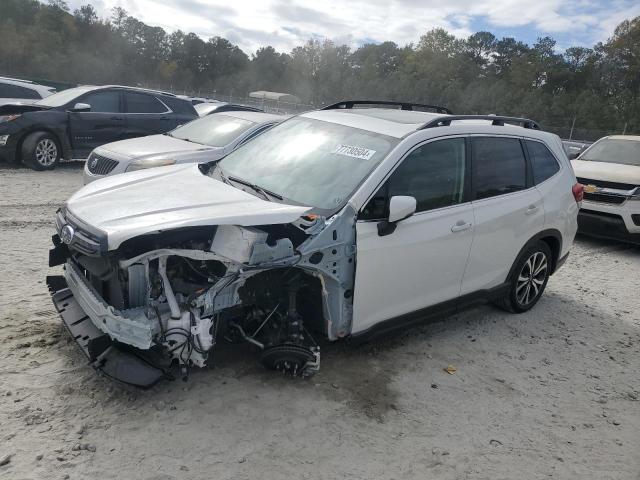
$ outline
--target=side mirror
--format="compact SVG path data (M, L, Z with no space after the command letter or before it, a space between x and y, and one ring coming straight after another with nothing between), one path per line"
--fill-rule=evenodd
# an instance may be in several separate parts
M91 106L90 104L82 103L77 103L68 111L75 112L87 112L91 110Z
M580 156L580 152L573 152L568 155L568 159L571 160L575 159Z
M388 235L394 232L398 222L409 217L415 213L417 206L417 202L415 198L410 196L394 196L390 199L389 208L389 213L388 220L382 221L378 223L378 232L379 236L383 236Z

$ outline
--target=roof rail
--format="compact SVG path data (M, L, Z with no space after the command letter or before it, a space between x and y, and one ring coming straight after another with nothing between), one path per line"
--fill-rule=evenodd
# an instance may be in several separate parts
M177 97L177 95L170 92L159 90L141 87L122 85L112 84L114 85L102 85L97 87L102 88L120 88L133 90L143 92L160 94L173 97Z
M492 122L492 125L502 126L506 123L513 123L522 126L523 128L541 130L540 124L530 119L516 117L489 115L452 115L435 118L423 125L419 130L443 126L449 126L452 121L465 120L488 120Z
M351 109L356 105L383 105L400 106L402 110L414 110L414 107L417 107L434 110L438 113L445 114L451 114L451 111L446 108L441 106L422 104L407 102L384 101L370 100L344 100L321 108L321 110L342 109Z
M3 80L15 81L25 83L32 84L36 83L34 81L23 79L11 77L0 76L0 79Z

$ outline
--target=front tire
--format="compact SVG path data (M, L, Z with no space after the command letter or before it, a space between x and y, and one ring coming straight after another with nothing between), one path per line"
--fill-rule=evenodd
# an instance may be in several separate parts
M23 142L21 151L22 155L22 160L25 165L37 171L52 170L58 164L61 157L61 149L58 141L54 136L46 132L35 132L28 135Z
M509 279L509 292L497 302L498 306L512 313L522 313L528 311L538 302L544 291L550 275L552 263L552 253L546 242L538 241L530 246L520 255L515 264Z

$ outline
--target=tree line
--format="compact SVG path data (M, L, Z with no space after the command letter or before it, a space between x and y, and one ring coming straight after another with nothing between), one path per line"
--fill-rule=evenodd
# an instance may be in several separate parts
M269 90L295 94L305 103L317 106L345 98L401 100L443 105L458 113L493 113L532 117L544 125L570 126L575 119L579 127L612 132L640 132L640 17L622 21L608 40L591 47L571 47L560 53L551 37L541 37L532 46L511 37L497 38L490 32L478 32L465 39L457 38L440 28L425 32L416 44L401 46L389 41L377 44L366 44L356 49L327 40L313 39L285 54L265 45L250 56L224 38L216 36L205 41L195 34L177 30L169 34L161 28L147 25L116 6L110 18L100 18L90 3L71 12L64 0L51 0L46 4L33 0L4 0L0 22L0 75L46 78L76 84L107 84L152 85L157 88L242 95L253 90Z

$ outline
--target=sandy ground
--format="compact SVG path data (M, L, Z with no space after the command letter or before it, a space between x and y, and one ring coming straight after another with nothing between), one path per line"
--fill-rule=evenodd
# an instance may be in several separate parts
M53 172L39 173L24 169L0 169L0 477L11 479L219 479L378 479L531 479L535 478L586 479L640 479L640 248L579 238L567 264L550 280L546 294L534 310L518 317L486 306L359 347L335 343L323 351L322 371L310 380L285 379L262 369L250 349L218 349L210 368L192 374L188 382L166 382L149 391L128 391L96 376L62 328L44 285L53 214L58 205L82 183L79 165L66 165ZM452 376L442 370L450 364L458 368Z

